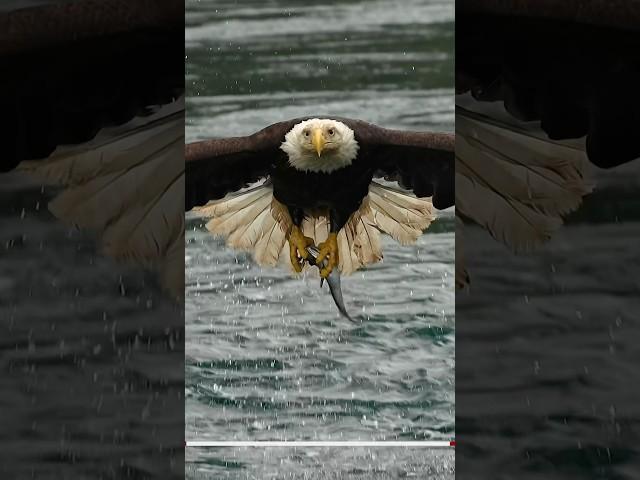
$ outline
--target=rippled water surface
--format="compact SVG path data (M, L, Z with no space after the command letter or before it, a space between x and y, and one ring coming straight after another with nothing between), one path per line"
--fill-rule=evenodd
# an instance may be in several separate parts
M122 478L129 475L162 478L181 478L183 473L182 307L166 300L153 276L135 266L122 264L100 254L92 234L69 227L53 217L46 206L58 189L43 187L32 179L16 172L0 175L0 388L3 394L0 406L0 478L12 479L33 478Z
M188 97L187 141L214 136L246 134L279 120L314 114L331 114L363 119L389 127L446 130L452 131L454 122L453 95L453 70L454 2L437 0L316 2L276 1L264 2L190 1L186 3L186 73Z
M61 189L42 186L40 181L17 172L0 173L0 393L0 479L25 479L184 478L183 307L166 299L154 276L133 265L118 262L102 254L95 234L65 225L49 212L47 204ZM33 85L30 99L17 99L12 111L24 100L31 106L50 93L46 78L38 78L32 69L24 78ZM66 0L10 0L0 2L0 15L20 8L46 4L61 3ZM24 126L38 124L39 120L19 116L11 119ZM7 28L4 16L0 23Z
M638 479L640 404L637 399L640 322L638 238L640 234L640 212L637 199L640 174L640 161L613 170L593 172L596 190L564 227L557 231L550 242L531 254L515 255L478 228L466 228L464 234L465 257L471 276L471 289L456 295L457 333L457 430L461 440L456 453L458 474L480 479Z
M326 287L321 290L317 276L300 279L278 270L260 269L249 257L227 250L221 241L194 227L188 236L187 267L187 384L189 431L200 437L239 439L368 439L447 439L453 435L454 322L451 248L453 233L425 235L415 247L396 247L391 240L385 242L385 262L343 280L343 292L356 325L339 316Z
M326 287L320 290L318 277L293 278L283 270L258 268L248 255L231 251L203 230L201 221L192 217L187 224L186 267L186 438L229 440L302 439L340 440L373 439L448 439L454 437L454 238L451 212L441 212L441 217L414 247L402 247L386 238L384 262L343 279L345 302L356 323L340 318ZM412 0L400 2L377 1L315 2L187 2L186 57L187 90L187 140L249 134L274 122L305 115L336 115L362 119L392 128L453 131L453 2ZM224 478L371 478L372 472L383 478L406 476L449 478L453 475L453 452L428 453L414 450L385 455L372 449L284 451L187 451L188 474L195 478L214 474ZM269 465L281 465L286 477L269 476ZM334 465L337 477L318 469L321 464ZM224 460L233 456L233 466Z
M368 448L357 447L348 449L342 448L306 448L302 449L274 448L263 449L249 448L222 448L187 452L186 478L202 479L285 480L301 479L328 480L369 480L426 479L441 480L454 478L455 465L454 452L450 449L427 450L420 448Z

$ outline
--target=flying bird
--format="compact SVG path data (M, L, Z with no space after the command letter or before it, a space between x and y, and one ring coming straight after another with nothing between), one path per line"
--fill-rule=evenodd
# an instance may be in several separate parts
M206 227L213 233L225 237L229 247L252 252L257 264L275 266L282 260L288 261L295 272L301 272L309 258L308 246L318 246L318 254L313 263L321 265L320 276L326 279L336 267L342 274L349 274L361 267L382 260L380 233L384 232L403 245L415 242L435 217L433 208L444 209L454 204L454 135L446 133L411 132L387 129L363 121L344 118L305 117L277 123L249 136L200 141L186 146L186 177L185 208L210 219Z
M583 198L594 188L588 174L593 167L612 168L640 157L640 97L634 93L640 83L640 4L631 1L613 8L609 2L573 0L563 2L537 1L460 0L457 4L456 43L456 286L461 287L469 284L469 276L463 264L462 231L464 222L473 222L489 232L494 238L516 252L529 251L549 239L562 224L565 216L579 207Z
M0 12L0 104L3 114L0 120L3 150L0 156L0 173L18 169L49 183L64 186L63 191L47 206L56 217L80 228L92 230L99 237L102 251L118 259L130 260L158 273L161 283L174 299L180 299L184 293L184 214L182 210L184 177L183 149L184 145L184 2L175 0L84 0L59 2Z

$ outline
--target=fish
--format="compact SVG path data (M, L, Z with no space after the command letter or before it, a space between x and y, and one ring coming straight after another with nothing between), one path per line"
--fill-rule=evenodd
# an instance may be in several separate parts
M346 309L341 289L341 278L338 269L333 269L326 279L327 283L336 306L341 314L350 321L355 323L355 321L349 314ZM325 267L328 262L326 258L320 266L316 262L319 252L319 250L316 246L312 245L307 247L307 250L310 256L307 260L310 265L314 265L320 268ZM321 278L320 283L320 287L323 287L324 278Z

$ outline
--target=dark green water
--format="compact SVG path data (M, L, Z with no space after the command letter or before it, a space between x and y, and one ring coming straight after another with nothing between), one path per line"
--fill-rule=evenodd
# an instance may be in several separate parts
M188 101L187 140L251 132L275 121L310 114L332 114L364 119L387 126L453 131L454 120L453 99L454 6L451 1L411 1L402 2L292 2L278 1L264 2L186 1L186 72Z
M342 280L345 300L358 325L339 318L326 289L320 291L316 278L297 279L278 269L259 269L248 256L228 250L222 241L207 234L196 219L187 223L186 268L186 435L187 439L254 440L280 439L295 440L448 439L455 436L455 382L454 237L450 212L442 212L431 233L422 237L415 247L400 247L390 240L384 242L385 262ZM186 1L187 140L248 134L274 122L304 115L333 115L364 119L390 128L453 131L454 4L450 1L401 1L266 2ZM187 449L187 474L193 478L341 478L453 477L453 451L350 449L231 451Z

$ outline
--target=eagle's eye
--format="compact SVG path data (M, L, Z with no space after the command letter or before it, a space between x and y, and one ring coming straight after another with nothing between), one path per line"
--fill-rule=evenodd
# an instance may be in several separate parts
M328 134L331 136L335 135L333 134L335 133L333 128L331 128L328 130Z
M309 137L309 132L308 130L304 130L303 133L305 137Z

